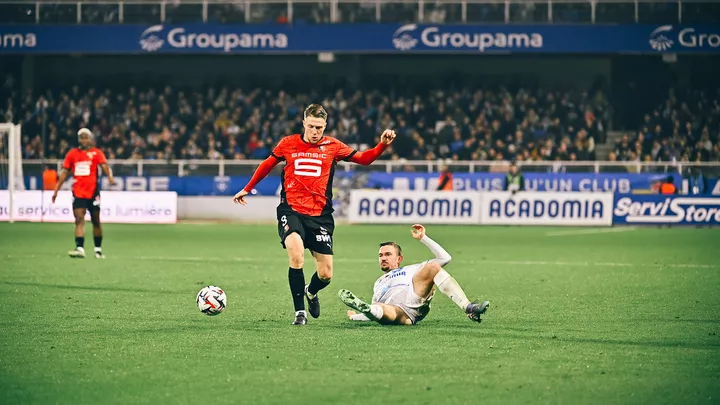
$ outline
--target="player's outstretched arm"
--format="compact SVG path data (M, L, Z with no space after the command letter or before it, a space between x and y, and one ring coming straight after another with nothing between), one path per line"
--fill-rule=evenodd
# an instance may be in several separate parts
M58 193L60 189L66 180L69 175L69 170L65 168L63 168L59 177L52 196L52 203L55 203Z
M278 158L273 155L271 155L261 163L254 173L251 179L245 187L235 195L233 199L235 203L246 204L244 197L249 194L250 191L263 179L268 175L271 171L280 161Z
M436 257L430 261L438 264L442 267L446 266L452 259L451 255L441 246L436 242L427 236L423 225L417 224L412 225L411 235L425 245Z
M352 162L357 163L363 165L368 165L374 162L385 150L394 140L396 136L395 130L386 129L381 136L381 142L373 148L363 152L358 152L353 155L349 160Z

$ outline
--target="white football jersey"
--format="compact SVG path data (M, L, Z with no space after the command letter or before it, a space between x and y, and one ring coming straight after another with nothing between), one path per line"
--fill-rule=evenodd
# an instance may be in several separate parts
M387 303L397 294L401 292L406 286L411 286L413 277L428 261L423 262L406 266L386 272L385 274L378 278L374 285L373 303Z

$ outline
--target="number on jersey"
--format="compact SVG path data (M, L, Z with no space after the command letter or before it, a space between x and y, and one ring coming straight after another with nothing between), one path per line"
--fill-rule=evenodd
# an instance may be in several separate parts
M294 174L299 176L320 177L322 168L322 161L318 159L300 158L295 160L294 164L295 168Z

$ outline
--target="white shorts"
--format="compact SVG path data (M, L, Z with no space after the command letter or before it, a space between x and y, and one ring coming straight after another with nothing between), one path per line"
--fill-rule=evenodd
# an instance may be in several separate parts
M383 303L401 308L414 324L420 321L429 313L432 296L427 299L418 296L414 291L413 285L412 284L405 287L384 302Z

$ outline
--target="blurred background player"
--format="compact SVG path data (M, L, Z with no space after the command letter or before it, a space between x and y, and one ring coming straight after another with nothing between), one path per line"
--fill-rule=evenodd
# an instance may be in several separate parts
M102 243L102 230L100 220L100 200L97 165L100 166L111 184L116 184L113 175L107 163L106 157L102 151L93 145L93 135L89 129L83 127L78 133L79 146L68 151L63 162L63 168L53 194L51 202L55 203L59 191L71 171L75 180L72 187L73 201L73 211L75 219L75 249L68 252L69 256L75 258L85 258L84 241L84 230L86 209L90 213L93 231L95 249L94 253L96 258L104 258L101 247Z
M512 162L506 175L504 186L504 191L509 191L513 194L519 191L524 191L524 177L522 173L520 173L516 163Z
M376 321L382 324L393 324L408 325L417 323L429 313L431 301L434 295L436 287L462 309L469 319L479 322L489 306L489 302L471 302L455 279L442 268L451 261L451 255L437 243L426 235L423 225L414 224L411 231L413 237L430 249L436 258L421 263L400 267L403 259L401 246L394 242L385 242L380 245L379 258L380 268L385 274L375 282L372 304L368 304L347 290L340 290L339 297L348 306L360 312L348 311L348 319L356 321Z
M672 195L677 194L677 189L674 184L674 180L673 176L667 176L664 183L661 184L659 192L664 195Z
M438 186L436 191L453 191L453 176L447 165L444 164L439 167L440 171L440 175L438 179Z
M287 162L283 170L281 200L277 208L278 230L282 246L287 250L289 261L288 277L295 310L293 325L306 325L307 319L303 295L308 301L310 314L316 318L320 316L320 306L317 294L330 283L333 272L332 250L334 225L332 202L332 182L337 162L345 160L367 166L379 157L396 136L393 130L384 130L379 143L375 147L364 152L358 152L337 139L323 135L327 124L327 112L320 104L312 104L304 110L303 120L304 134L291 135L281 139L269 157L262 162L247 185L233 197L236 203L246 204L244 197L281 161ZM316 270L309 284L305 286L304 267L304 252L306 248L312 253L316 264Z

